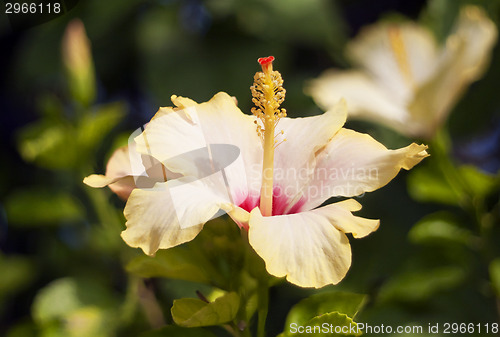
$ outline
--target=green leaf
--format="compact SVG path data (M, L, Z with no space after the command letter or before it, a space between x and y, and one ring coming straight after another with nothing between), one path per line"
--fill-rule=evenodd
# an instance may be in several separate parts
M0 255L0 270L2 270L2 276L0 279L0 299L7 295L11 295L21 290L31 283L35 275L35 266L29 259L19 256L4 256Z
M144 333L139 336L140 337L199 337L216 337L214 334L207 330L202 328L185 328L172 325L160 329Z
M500 258L497 258L491 262L489 266L490 279L491 279L492 286L498 297L500 297Z
M431 29L440 42L444 42L451 30L456 17L459 11L460 6L459 1L453 0L431 0L424 11L421 18L424 23Z
M416 270L403 273L398 275L383 286L379 296L381 301L389 301L393 300L407 302L422 302L427 300L437 293L444 290L449 290L457 286L463 282L465 278L465 273L463 269L458 267L448 266L425 270Z
M91 150L95 149L109 133L123 118L126 112L126 106L120 102L115 102L95 107L94 111L86 113L79 122L77 133L78 144L82 149Z
M473 194L473 196L480 197L484 197L488 195L495 187L495 177L479 171L476 167L468 165L463 166L459 167L459 172L461 176L465 181L468 187Z
M286 320L286 326L290 326L290 324L295 323L300 325L306 322L316 316L331 312L337 312L345 314L353 318L363 306L365 302L366 296L359 294L343 292L328 292L313 295L301 301L292 308L289 313Z
M240 301L239 297L236 293L232 292L218 298L214 301L209 303L203 301L199 299L189 298L175 300L172 307L171 312L174 322L179 325L185 327L197 327L217 325L229 322L234 319L239 309L239 305Z
M42 121L30 125L22 129L17 138L18 149L22 157L25 161L33 163L41 167L52 169L66 169L74 167L78 164L77 161L79 153L77 149L73 128L68 124L60 123L56 124Z
M126 268L128 272L144 278L159 277L177 279L202 283L210 283L211 279L209 274L204 267L210 262L205 260L196 253L185 247L176 247L165 250L161 250L153 257L142 255L135 258L128 264Z
M57 191L38 188L28 188L26 189L18 190L11 194L6 201L5 206L6 212L10 223L22 226L57 225L64 223L69 223L81 220L84 216L84 211L82 206L78 200L68 193Z
M105 337L112 334L117 324L116 319L116 314L117 303L108 291L99 284L92 281L68 278L64 278L53 282L41 290L37 295L34 301L32 309L32 315L35 322L44 332L42 335L58 336L99 337Z
M286 325L285 330L280 336L286 337L293 336L318 336L316 337L325 336L358 336L362 335L360 328L350 317L342 313L336 312L332 312L317 316L302 324L294 322Z
M408 189L411 197L418 201L425 202L436 202L444 204L455 205L459 205L462 196L457 194L458 192L449 185L439 170L434 170L428 166L420 166L409 172L407 183L408 183Z
M463 245L469 246L473 244L475 239L474 235L468 230L457 225L457 221L452 214L445 212L438 212L425 217L412 227L409 233L409 238L411 242L420 244L425 243L437 244L440 245L444 243L457 243Z

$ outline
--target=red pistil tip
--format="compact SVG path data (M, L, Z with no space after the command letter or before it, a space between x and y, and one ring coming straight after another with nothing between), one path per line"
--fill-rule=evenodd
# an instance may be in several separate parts
M267 57L263 57L258 59L258 63L262 66L265 66L271 64L274 60L275 59L274 56L269 56Z

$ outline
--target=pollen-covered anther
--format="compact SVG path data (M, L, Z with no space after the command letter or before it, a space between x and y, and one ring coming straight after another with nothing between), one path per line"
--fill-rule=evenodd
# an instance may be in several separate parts
M283 80L280 73L277 71L273 71L267 68L268 63L264 62L267 67L263 67L264 72L257 72L254 77L254 83L250 88L253 97L252 100L256 107L251 110L252 114L259 118L265 126L268 123L274 126L280 118L286 116L285 110L278 107L284 102L286 91L283 87ZM263 63L259 61L262 65Z

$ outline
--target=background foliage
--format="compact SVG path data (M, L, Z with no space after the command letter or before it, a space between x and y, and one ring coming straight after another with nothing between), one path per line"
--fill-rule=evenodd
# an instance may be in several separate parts
M214 309L194 299L197 291L217 297L208 281L215 280L222 288L245 258L238 255L237 233L214 224L191 244L162 252L153 260L124 244L119 236L125 221L121 213L124 203L107 189L93 190L81 184L84 176L94 172L104 172L106 160L115 148L126 143L129 133L148 121L159 106L168 106L171 94L186 96L202 103L220 90L237 97L241 109L248 113L252 104L249 87L258 68L256 58L274 54L288 90L285 108L292 117L322 113L302 91L304 82L330 67L349 67L342 53L344 44L363 26L382 18L406 16L428 25L440 40L446 35L461 4L474 3L483 6L498 26L500 0L405 0L334 0L132 0L114 1L82 0L64 15L35 27L13 27L6 16L0 13L0 157L0 301L0 336L135 336L174 321L181 326L196 326L188 308ZM281 283L272 288L267 328L269 337L281 333L289 322L305 320L301 312L318 310L322 303L342 302L335 291L367 294L355 321L388 325L423 325L439 322L491 323L500 320L500 227L499 223L500 113L497 84L500 78L500 51L496 47L489 72L481 80L472 85L452 113L448 125L452 138L439 141L443 151L453 156L446 164L430 160L410 174L404 173L383 189L363 196L363 216L383 219L380 229L363 240L353 240L353 266L341 284L315 291ZM61 43L66 26L74 17L83 20L91 44L95 77L81 90L89 90L81 96L72 90L72 79L62 64ZM359 122L348 122L348 127L369 133L390 148L407 145L410 141L380 126ZM225 336L225 330L177 327L173 325L143 336ZM231 308L240 299L228 293L211 304L225 302ZM447 165L460 181L449 180L441 165ZM293 305L312 294L308 302L302 302L286 317ZM354 316L359 307L341 308ZM211 244L212 256L202 249ZM231 309L221 319L232 317Z

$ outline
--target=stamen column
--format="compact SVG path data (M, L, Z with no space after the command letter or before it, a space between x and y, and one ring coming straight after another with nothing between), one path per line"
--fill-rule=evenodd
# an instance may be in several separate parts
M261 58L258 61L262 67L262 72L255 73L254 84L251 88L253 98L252 100L256 107L252 108L252 113L261 120L262 127L256 120L257 128L257 133L262 137L263 143L263 162L262 181L260 201L260 211L263 216L271 216L273 204L273 186L274 164L274 150L276 145L275 136L275 128L280 118L286 115L286 110L278 108L284 100L285 90L282 85L283 81L279 72L273 70L272 66L273 56Z

